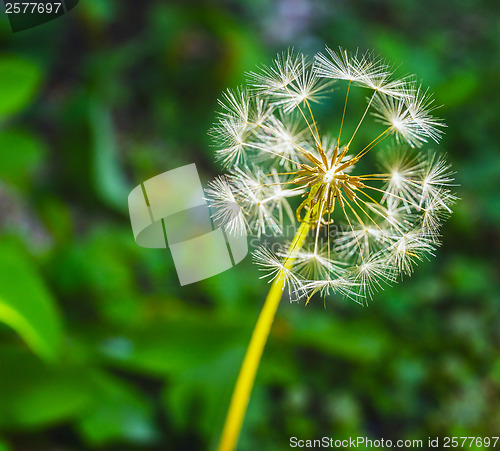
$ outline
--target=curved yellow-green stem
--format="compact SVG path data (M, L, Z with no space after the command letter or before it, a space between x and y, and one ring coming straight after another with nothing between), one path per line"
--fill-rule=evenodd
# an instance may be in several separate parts
M234 451L245 415L257 371L266 342L279 304L282 297L285 282L282 276L275 279L268 294L252 335L248 348L237 379L218 448L218 451ZM310 227L307 214L295 236L290 248L292 252L283 264L287 269L291 268L297 251L300 250L309 231Z

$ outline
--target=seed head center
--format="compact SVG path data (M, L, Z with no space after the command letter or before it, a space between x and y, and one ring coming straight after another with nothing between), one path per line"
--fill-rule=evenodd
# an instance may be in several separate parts
M332 184L339 175L343 174L343 172L342 171L336 172L336 167L332 167L332 168L325 172L324 177L323 175L323 180L325 184Z

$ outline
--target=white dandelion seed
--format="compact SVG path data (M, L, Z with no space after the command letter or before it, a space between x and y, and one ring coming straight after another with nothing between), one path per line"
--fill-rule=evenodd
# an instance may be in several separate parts
M335 242L335 250L341 258L350 258L358 254L360 259L367 257L371 254L380 250L380 248L387 244L388 238L388 232L379 225L373 224L368 224L357 222L351 222L349 229L340 232Z
M246 164L250 155L262 149L261 137L269 133L269 127L266 128L265 123L272 114L273 107L264 99L249 96L248 90L239 88L233 91L227 90L219 101L222 110L219 114L219 119L210 132L214 139L218 148L216 152L217 159L221 161L226 168L235 165Z
M422 159L422 168L420 172L420 176L418 182L421 186L421 203L426 200L431 199L438 199L443 197L443 207L451 212L446 203L452 200L449 196L437 196L437 192L445 193L449 187L454 185L454 173L451 169L444 156L439 156L435 153L428 153L425 159Z
M384 172L389 175L384 186L385 193L382 198L382 203L386 203L389 208L397 208L401 203L409 214L411 211L412 205L420 203L420 199L421 187L413 181L418 178L422 169L422 162L413 154L400 146L396 146L385 150L385 152L380 154L378 161L380 169Z
M389 285L395 281L396 268L393 268L387 258L383 253L376 253L367 260L362 262L351 269L351 278L353 282L353 286L358 288L359 296L365 300L372 299L375 292L384 288L384 285Z
M367 52L359 59L355 58L353 64L359 74L358 78L354 80L355 84L372 90L377 93L396 98L408 98L412 93L413 88L412 84L413 80L412 76L394 79L393 73L385 63L380 58L376 58L373 53Z
M431 115L431 112L435 110L438 107L433 105L434 100L428 89L424 90L420 86L414 90L414 94L405 98L409 113L412 119L429 138L430 138L438 144L443 132L441 128L446 127L442 120Z
M303 191L299 188L295 187L288 189L279 182L273 183L273 179L268 177L258 166L245 166L243 169L237 168L229 174L229 179L233 187L232 191L248 226L248 232L254 233L259 236L268 232L273 234L282 235L282 228L286 217L293 222L294 220L294 214L288 202L288 198L298 195ZM274 181L279 180L274 177ZM266 183L262 183L265 179Z
M334 277L335 278L345 276L346 272L345 266L338 259L334 259L329 247L328 244L323 245L321 249L317 249L315 250L313 245L310 243L307 247L300 250L295 253L293 267L294 271L304 279L313 280L325 279ZM281 254L281 258L287 255Z
M292 301L294 295L303 291L303 282L284 263L282 258L278 256L270 250L261 246L253 252L252 256L254 261L265 274L260 278L267 278L269 283L280 279L283 283L283 291L286 287L290 298Z
M441 119L432 116L431 112L436 108L432 106L433 100L426 89L424 92L421 87L415 88L410 86L401 97L396 97L377 92L373 101L373 106L377 112L372 113L375 118L380 122L388 126L395 134L398 141L403 143L407 143L412 147L418 147L427 142L429 138L438 143L443 133L441 129L444 125Z
M410 76L400 79L394 79L393 74L388 65L383 62L381 58L377 58L372 52L366 52L360 55L356 52L355 54L350 54L345 50L341 48L336 52L326 47L327 56L320 53L316 57L314 69L318 76L330 79L339 80L345 80L353 83L354 85L367 88L379 93L394 97L401 98L407 97L412 84L413 78Z
M278 55L271 66L263 65L258 72L252 72L248 73L251 88L258 93L270 94L281 91L289 86L293 81L297 79L304 68L305 61L303 56L296 53L291 49Z
M344 80L352 82L360 81L376 74L379 76L386 73L387 68L383 66L376 67L366 63L366 58L362 57L358 59L357 54L351 55L345 50L340 47L337 53L326 46L327 57L320 53L316 55L314 68L318 76L338 80Z
M382 220L380 226L386 237L396 232L403 233L412 229L415 225L413 221L416 219L412 213L408 211L407 206L396 202L390 202L387 206L376 203L368 203L366 204L370 211L374 212L377 218Z
M423 143L427 142L428 133L419 122L415 121L410 112L408 105L404 98L397 98L383 94L377 94L374 99L373 106L376 112L372 113L375 118L381 123L388 126L395 135L398 142L407 143L412 147L420 147Z
M423 205L423 212L421 218L421 227L423 232L437 241L439 230L443 222L449 218L452 212L451 208L455 202L457 198L447 190L437 190L432 197L427 197Z
M388 262L395 267L402 273L409 275L413 272L413 268L417 262L421 261L428 255L434 255L435 243L432 238L425 234L420 230L416 230L400 236L395 237L394 241L388 251Z
M246 126L249 120L250 106L250 101L247 90L242 88L238 88L234 91L229 89L223 94L221 99L218 102L222 109L222 110L219 114L221 118L234 123L238 123Z
M241 210L227 177L223 176L219 176L209 183L207 190L206 188L207 199L211 208L211 216L216 226L220 227L224 227L227 232L235 236L242 236L247 228L247 224Z
M246 125L228 120L222 120L212 128L211 133L215 138L218 148L216 152L216 158L223 163L225 167L247 163L247 154L249 147L245 141L248 136Z
M307 297L307 303L316 293L324 297L331 295L336 294L349 298L362 305L363 300L355 290L353 283L344 278L340 277L335 279L326 279L309 281L303 284L299 293L302 295L297 298Z
M280 157L279 164L283 166L287 170L296 168L301 153L300 149L307 147L308 130L297 115L289 115L282 117L272 116L267 124L269 132L265 133L261 140L262 146L262 152L269 152L271 158Z

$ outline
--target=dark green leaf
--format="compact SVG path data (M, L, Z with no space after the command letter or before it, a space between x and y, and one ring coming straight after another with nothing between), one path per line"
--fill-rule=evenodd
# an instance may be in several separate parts
M41 78L41 72L39 66L27 59L17 56L8 56L2 55L0 58L0 118L16 113L24 108L33 98L35 94Z
M12 327L39 356L48 360L56 359L60 351L62 335L61 328L61 321L57 307L52 297L30 261L19 246L3 239L0 243L0 320Z

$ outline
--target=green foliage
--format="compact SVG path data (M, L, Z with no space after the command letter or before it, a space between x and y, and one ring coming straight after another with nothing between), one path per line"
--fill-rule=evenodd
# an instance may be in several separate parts
M247 258L234 269L194 285L180 287L169 251L139 248L133 240L127 210L127 192L143 180L173 168L195 162L204 183L220 172L207 136L220 91L241 82L245 73L291 45L311 55L326 45L375 50L398 65L398 74L415 73L432 89L448 128L440 150L446 151L457 173L460 201L443 231L443 243L435 258L418 266L412 277L378 294L367 309L338 299L306 306L282 302L262 360L240 442L240 450L288 449L288 437L309 438L363 436L393 439L459 435L496 436L500 426L500 372L498 320L500 313L499 265L500 221L498 126L500 51L494 2L451 2L448 6L402 1L329 2L321 0L296 9L293 2L225 2L230 8L204 2L131 2L82 0L68 15L49 24L14 35L1 23L2 53L0 65L0 450L97 449L107 450L168 449L208 449L216 443L242 357L269 285ZM324 112L327 126L336 129L340 105Z
M126 441L141 444L148 444L153 443L157 440L158 434L153 419L153 407L151 401L142 393L138 391L128 384L118 379L101 372L96 372L93 376L92 381L94 385L93 397L88 409L83 410L78 422L78 428L81 434L91 446L100 446L117 441Z
M74 418L88 406L92 398L91 389L88 378L88 369L74 367L48 366L37 360L18 351L6 349L1 352L1 360L9 364L3 364L0 379L0 389L2 401L2 408L0 412L0 428L23 429L50 425L69 418Z
M0 118L16 113L23 109L33 98L41 79L41 71L38 65L31 61L20 56L4 55L0 55Z
M94 173L95 187L101 198L112 206L119 209L125 210L125 206L123 200L128 194L132 188L128 186L124 179L124 175L120 168L121 163L117 156L117 146L115 140L115 134L113 130L112 120L110 112L104 107L96 104L90 106L90 122L94 143L93 149L94 153Z
M0 170L0 178L5 181L13 185L24 188L31 183L34 175L34 170L41 162L44 157L45 152L45 148L38 138L29 132L18 130L6 130L0 132L0 159L1 163Z
M43 282L22 250L16 244L4 239L0 243L0 273L2 277L0 281L0 320L16 330L33 350L42 357L48 360L56 359L60 351L62 336L61 327L61 320L53 299Z

